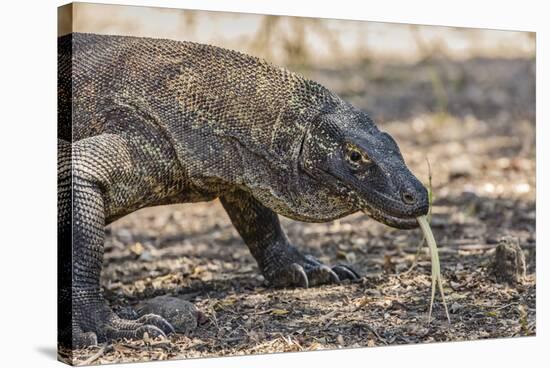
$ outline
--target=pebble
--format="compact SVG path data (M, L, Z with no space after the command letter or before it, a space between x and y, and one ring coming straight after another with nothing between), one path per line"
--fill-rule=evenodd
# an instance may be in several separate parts
M193 304L183 299L166 295L162 295L145 301L138 305L137 312L140 316L151 313L159 315L166 319L174 328L177 332L187 334L192 331L202 322L205 317Z

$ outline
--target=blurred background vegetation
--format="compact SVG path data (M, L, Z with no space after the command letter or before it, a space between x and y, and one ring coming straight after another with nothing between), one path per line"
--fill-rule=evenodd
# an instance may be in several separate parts
M70 8L60 9L59 34L73 31L189 40L233 49L261 57L300 73L325 85L370 114L381 126L397 136L409 139L412 133L417 141L409 159L414 162L417 152L428 156L428 145L445 140L458 142L477 137L482 140L491 136L506 135L515 142L516 152L534 159L535 111L535 33L478 29L279 16L81 3L72 5L72 19ZM476 165L475 161L455 164L457 172ZM434 178L436 186L445 182L444 169ZM530 181L530 197L534 199L534 176ZM505 148L506 154L512 154L515 149ZM470 150L464 157L470 157L474 149ZM425 176L425 168L420 166L421 174Z
M247 14L146 7L137 7L84 3L73 4L73 30L79 32L127 35L188 40L217 45L238 50L268 59L278 64L310 66L331 65L336 61L350 63L372 59L399 61L411 63L428 58L443 57L463 60L474 57L533 57L535 50L535 33L387 23ZM67 23L60 25L60 33L67 33L71 25Z

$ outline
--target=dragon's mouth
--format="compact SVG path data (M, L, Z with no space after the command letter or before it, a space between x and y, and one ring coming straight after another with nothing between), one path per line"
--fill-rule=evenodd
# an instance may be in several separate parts
M385 224L392 227L400 229L410 229L417 228L419 225L415 217L400 217L393 215L388 214L388 213L378 209L367 205L361 210L366 214L372 218L377 221Z
M414 215L408 215L400 216L393 213L391 214L370 204L363 199L360 199L357 208L375 220L394 228L403 229L411 229L419 227L419 225ZM322 176L337 180L340 184L339 190L341 194L344 194L348 196L355 194L356 190L347 183L344 182L338 177L326 170L318 169L318 173ZM377 194L386 201L391 201L391 199L377 191ZM313 177L316 176L309 174Z

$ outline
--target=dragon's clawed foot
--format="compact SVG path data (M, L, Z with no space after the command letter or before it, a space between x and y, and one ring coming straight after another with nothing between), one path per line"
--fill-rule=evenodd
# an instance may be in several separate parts
M110 341L124 338L129 339L141 339L147 334L150 338L162 337L175 332L171 324L161 317L154 314L146 314L134 320L121 318L110 310L102 313L91 313L92 319L88 320L84 320L73 329L73 346L76 348L94 345L102 341Z
M266 266L263 273L269 283L275 287L304 287L315 286L325 284L332 284L339 283L343 280L356 280L360 278L359 274L348 265L340 264L330 267L323 264L310 255L303 255L295 248L290 245L284 248L284 252L279 251L268 258L269 262Z

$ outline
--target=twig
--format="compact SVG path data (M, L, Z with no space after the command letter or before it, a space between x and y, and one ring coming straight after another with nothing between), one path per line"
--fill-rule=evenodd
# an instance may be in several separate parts
M287 346L291 347L294 345L298 347L300 351L302 351L304 350L302 346L296 341L292 341L294 340L289 336L285 337L282 333L279 332L280 337L287 345Z
M332 317L339 311L336 310L334 310L330 312L321 317L323 320L328 319Z
M337 310L334 310L321 317L322 320L328 320L326 324L324 325L324 329L326 329L334 322L332 318L337 312Z
M373 328L368 325L365 325L369 331L373 333L377 338L379 340L385 345L388 345L387 341L379 335L377 331Z
M107 343L104 343L98 351L80 364L83 365L89 365L102 356L105 351L106 347L107 347Z
M172 343L170 340L166 339L161 339L163 340L155 341L151 342L150 345L151 347L156 348L161 348L167 350L171 349L172 347Z
M493 311L497 311L500 310L505 309L512 306L518 305L521 303L517 302L513 302L503 305L499 306L482 304L470 303L464 303L463 305L474 307L490 308L494 308Z

